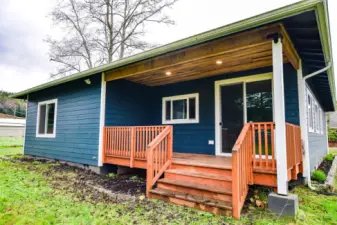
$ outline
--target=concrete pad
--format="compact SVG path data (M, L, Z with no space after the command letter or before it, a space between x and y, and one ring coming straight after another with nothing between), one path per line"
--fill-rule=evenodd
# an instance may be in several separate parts
M268 196L268 209L277 214L277 215L289 217L295 217L298 209L298 195L294 194L290 194L286 196L275 194L277 193L270 193Z

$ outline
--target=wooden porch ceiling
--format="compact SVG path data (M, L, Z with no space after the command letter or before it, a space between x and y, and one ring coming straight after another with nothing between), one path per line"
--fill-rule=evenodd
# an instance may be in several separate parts
M216 75L241 71L265 67L272 65L272 42L271 35L277 33L282 36L284 60L285 63L290 62L296 70L299 68L299 56L284 27L281 23L278 23L224 37L176 51L167 53L157 57L152 58L125 66L106 72L105 80L108 81L124 78L130 81L150 86L156 86L185 81L214 76ZM169 71L170 75L165 74ZM223 62L217 64L217 61Z

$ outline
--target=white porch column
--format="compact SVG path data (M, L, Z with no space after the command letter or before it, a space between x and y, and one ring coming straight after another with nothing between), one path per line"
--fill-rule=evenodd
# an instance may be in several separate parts
M285 195L289 194L288 193L287 164L286 141L285 111L284 91L283 66L283 61L282 42L281 38L275 38L272 43L273 70L273 91L274 89L273 98L274 110L275 132L275 154L277 162L277 188L278 194Z
M299 108L299 112L302 142L303 146L303 176L309 178L310 178L309 158L309 154L308 133L307 113L306 98L307 100L306 93L306 82L303 78L302 66L302 62L300 60L299 69L297 70L298 82L298 88Z

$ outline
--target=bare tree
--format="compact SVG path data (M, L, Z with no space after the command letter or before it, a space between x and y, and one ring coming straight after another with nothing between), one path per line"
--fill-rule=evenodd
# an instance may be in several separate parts
M62 28L67 34L60 40L53 39L49 37L46 41L50 46L50 60L58 63L57 72L52 74L51 77L62 75L66 75L104 64L131 54L136 51L148 49L156 46L141 39L146 32L145 27L148 23L169 24L175 24L164 12L164 9L172 6L178 0L58 0L58 4L54 9L51 14L54 24Z

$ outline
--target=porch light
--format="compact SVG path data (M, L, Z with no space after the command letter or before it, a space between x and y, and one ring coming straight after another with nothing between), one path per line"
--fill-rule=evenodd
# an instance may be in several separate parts
M170 70L169 72L168 70L165 74L168 76L172 75L171 74Z
M221 60L217 60L216 63L217 65L221 65L223 62Z

